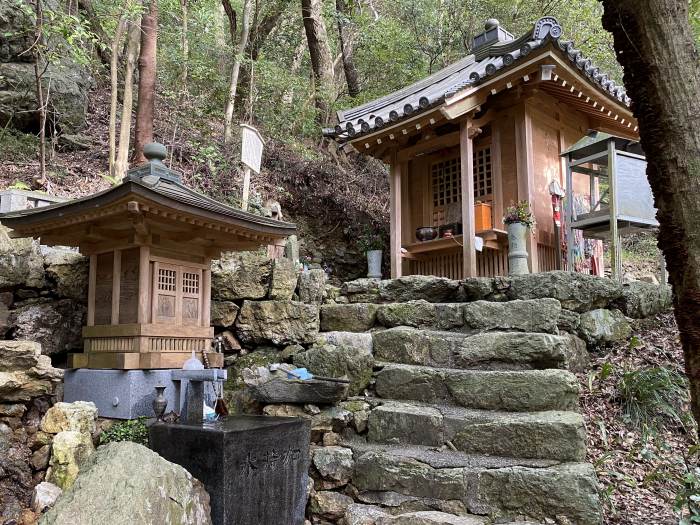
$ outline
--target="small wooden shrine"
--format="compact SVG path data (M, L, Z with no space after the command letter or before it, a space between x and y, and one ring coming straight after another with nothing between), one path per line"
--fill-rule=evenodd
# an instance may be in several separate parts
M211 260L219 257L222 251L248 250L275 243L295 232L296 225L240 211L197 193L181 184L179 174L167 168L162 162L166 155L165 146L152 144L143 149L149 162L129 171L121 184L87 197L45 207L8 213L0 216L2 223L13 230L12 236L40 238L42 244L78 247L81 253L89 257L88 316L84 332L84 353L69 355L69 368L149 369L180 368L194 351L202 361L206 352L210 367L223 367L223 355L210 351L214 333L210 323Z
M621 250L620 236L627 234L658 227L652 191L646 176L646 159L639 142L613 136L606 133L593 131L561 154L566 159L566 187L573 188L566 211L566 222L569 238L573 237L573 230L580 230L585 238L610 241L612 278L622 279ZM568 250L568 265L573 266L574 250Z
M576 179L567 187L566 162L560 155L592 130L601 131L631 141L638 141L637 124L624 89L597 67L567 38L555 17L537 19L531 30L517 38L492 19L487 21L484 32L474 36L472 51L456 62L411 85L357 107L338 112L338 125L323 131L343 148L375 157L389 164L391 275L434 275L457 279L508 274L508 244L503 217L505 209L515 202L527 200L538 224L527 240L529 269L533 272L561 269L574 270L563 253L573 240L560 234L571 230L560 228L560 197L586 188L589 182ZM601 264L594 269L602 274ZM620 189L629 182L620 181Z

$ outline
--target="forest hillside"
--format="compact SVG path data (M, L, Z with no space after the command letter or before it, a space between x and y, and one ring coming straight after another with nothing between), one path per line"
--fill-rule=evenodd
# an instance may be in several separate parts
M184 173L186 183L219 199L238 205L242 187L239 122L251 123L260 129L266 141L262 173L253 175L252 207L259 208L269 199L280 201L285 217L299 223L302 255L327 268L339 281L363 274L356 240L368 228L385 234L388 215L386 168L380 163L342 152L321 139L321 127L332 123L335 110L355 106L398 89L445 66L469 53L473 38L487 18L495 17L515 35L523 34L540 15L556 15L570 38L602 67L619 79L622 74L614 58L611 40L600 24L601 6L594 0L574 4L548 0L465 2L460 0L389 2L381 0L339 0L335 2L274 0L160 0L157 4L154 124L153 139L167 145L169 166ZM143 62L137 59L139 29L150 7L139 0L42 0L43 26L36 25L36 4L21 0L8 0L0 9L0 184L4 187L30 187L69 197L89 193L116 182L110 155L110 103L114 94L113 130L129 157L135 140L133 116L136 112ZM40 153L42 112L37 110L37 83L42 85L45 145L44 162Z

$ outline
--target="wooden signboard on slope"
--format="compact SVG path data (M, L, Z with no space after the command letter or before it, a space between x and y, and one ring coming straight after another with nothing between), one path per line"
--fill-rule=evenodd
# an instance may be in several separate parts
M244 176L242 202L241 208L245 211L248 209L248 205L250 186L250 169L259 174L260 171L263 147L264 143L262 137L257 129L247 124L241 124L241 133L242 137L241 144L241 160L244 165Z

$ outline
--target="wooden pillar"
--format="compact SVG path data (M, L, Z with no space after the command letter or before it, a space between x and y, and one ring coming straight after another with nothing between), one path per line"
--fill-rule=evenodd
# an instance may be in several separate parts
M201 296L202 300L201 309L202 314L201 317L201 325L205 327L209 327L211 323L210 319L211 299L211 270L207 268L202 271ZM212 262L207 258L204 263L209 267Z
M611 254L611 275L614 280L620 280L622 276L621 254L620 243L617 220L618 211L617 198L617 190L616 186L617 182L616 171L616 163L615 140L608 140L608 174L610 210L610 228L611 244L610 248Z
M114 250L113 267L112 294L111 317L111 324L115 325L119 324L120 294L121 270L121 250Z
M473 142L470 132L471 119L467 119L460 124L460 155L462 219L463 231L463 270L462 274L464 278L477 276L475 241L474 206L474 184L473 161Z
M516 114L516 146L518 198L519 201L527 201L530 206L530 211L534 213L534 161L532 141L532 121L525 102ZM539 271L538 265L537 242L537 232L529 232L527 239L528 259L531 273L535 273Z
M568 154L565 159L566 179L566 192L565 221L567 249L566 261L567 260L565 269L570 272L574 271L572 246L574 241L573 236L573 229L571 225L573 220L574 197L573 184L573 175L570 164L571 159Z
M139 270L138 303L137 322L140 324L147 324L149 321L149 314L151 295L150 284L151 286L150 265L150 246L141 246L139 249Z
M497 122L493 122L492 127L491 161L492 163L492 175L494 196L493 207L493 228L500 229L504 227L502 220L504 215L502 179L501 158L501 151L500 128Z
M401 250L402 246L401 241L402 236L401 227L401 180L402 176L401 169L401 165L398 160L395 151L392 155L389 180L390 184L390 249L391 271L391 279L401 277L402 273L402 257Z
M88 295L88 303L87 326L95 326L95 299L96 289L97 255L92 253L89 258L89 272Z

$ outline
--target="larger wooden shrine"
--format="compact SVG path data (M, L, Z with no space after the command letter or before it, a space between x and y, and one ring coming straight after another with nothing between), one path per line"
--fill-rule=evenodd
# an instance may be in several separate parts
M223 355L211 351L211 344L214 333L210 323L211 260L225 251L247 250L274 243L295 232L294 225L234 209L182 186L179 175L164 165L165 147L153 143L144 149L149 162L129 171L121 184L91 196L45 207L12 212L0 216L2 223L13 230L13 236L40 238L42 244L78 247L89 259L88 316L84 330L84 353L69 355L69 367L131 369L180 368L193 352L214 367L223 366Z
M504 275L508 273L507 238L502 219L506 206L518 201L529 201L538 225L528 241L529 267L532 272L572 268L566 249L575 239L569 224L559 225L555 220L552 194L567 193L566 206L583 205L579 212L594 211L606 184L600 184L602 171L594 173L595 185L577 176L586 170L597 170L584 157L561 156L576 143L596 130L630 143L638 141L637 124L630 109L626 92L562 36L562 29L556 19L548 16L537 21L531 30L517 39L494 20L487 21L485 31L475 37L471 54L415 84L355 108L338 112L338 125L323 132L345 147L381 159L390 166L391 237L390 248L392 277L414 274L443 276L458 279L470 276ZM420 241L415 234L420 227L437 228L438 238ZM620 179L618 198L635 198L635 187ZM567 179L566 172L574 161L576 176ZM561 214L570 221L575 214Z

